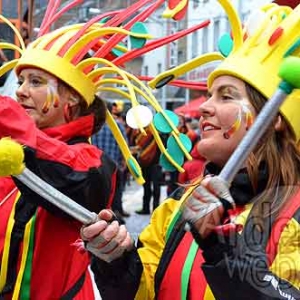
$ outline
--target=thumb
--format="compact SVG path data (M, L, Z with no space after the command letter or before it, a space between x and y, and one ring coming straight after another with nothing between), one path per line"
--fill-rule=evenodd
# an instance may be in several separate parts
M104 220L108 222L115 218L115 217L114 213L110 210L109 209L105 209L101 211L100 212L98 215L101 220Z
M209 177L204 179L202 182L203 185L211 192L215 195L221 198L225 199L231 203L233 203L234 202L231 195L229 191L229 184L221 178L217 176L212 176L214 177Z

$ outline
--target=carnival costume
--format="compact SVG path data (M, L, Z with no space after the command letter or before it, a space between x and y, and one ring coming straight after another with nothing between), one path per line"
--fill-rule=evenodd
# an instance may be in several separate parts
M158 39L145 44L150 37L141 22L154 12L164 1L148 1L142 0L124 10L106 13L92 19L85 24L68 25L49 33L49 28L62 14L82 1L71 1L59 11L60 1L49 1L45 16L40 29L38 38L26 48L16 28L4 17L0 18L12 28L19 39L20 46L0 42L0 48L18 51L21 57L7 63L0 68L0 75L15 67L17 75L25 68L39 68L57 77L76 91L85 101L87 106L93 104L95 93L110 90L130 100L133 104L127 119L131 126L144 132L143 126L150 126L163 154L161 159L168 167L182 170L181 165L185 157L189 158L189 140L176 130L176 116L170 112L163 111L151 92L138 78L118 67L133 58L181 37L208 24L207 22L175 34L167 39ZM16 176L0 178L0 213L1 217L0 236L1 269L0 274L0 295L11 299L92 299L96 298L89 269L89 256L87 252L79 253L75 241L79 236L80 222L68 216L31 189L18 178L17 174L10 173L7 164L10 160L8 151L0 149L1 175L16 175ZM0 136L5 146L5 139L9 138L20 143L24 148L26 169L30 170L41 179L93 213L110 206L114 188L115 166L106 158L104 153L88 143L94 123L94 115L84 116L57 127L39 130L33 121L18 103L7 97L0 97ZM107 122L119 144L129 169L138 183L143 183L143 178L138 164L132 156L111 115L107 111ZM59 99L55 90L49 85L48 96L43 108L46 113L50 106L58 104ZM170 134L171 144L166 150L156 129L157 126L166 133ZM157 112L153 120L152 112L137 101L137 94L149 102ZM122 42L125 37L129 39L133 49L128 49ZM116 84L125 87L123 90L116 88ZM172 157L172 151L178 155Z
M186 299L223 299L233 300L248 299L300 299L299 276L300 268L299 263L300 195L299 191L288 201L286 206L279 213L278 219L284 221L279 224L267 216L263 221L266 231L259 232L253 224L253 219L247 219L255 197L265 190L268 178L268 168L263 162L258 169L258 187L254 190L246 170L242 168L231 183L230 192L236 204L236 208L220 228L208 238L202 239L196 230L186 231L186 225L181 217L183 204L197 187L197 183L187 188L179 188L174 197L166 200L153 214L150 223L140 235L137 248L109 264L95 258L93 264L98 286L102 294L111 299L122 292L127 299L159 299L163 300ZM299 30L300 22L300 5L293 10L288 7L270 4L263 7L251 16L252 21L243 28L229 0L218 0L228 15L232 28L232 34L227 34L221 38L219 44L220 52L206 54L182 65L158 75L154 80L150 82L150 86L158 88L200 65L213 60L224 60L209 77L208 83L209 87L217 76L226 75L234 76L247 82L269 99L275 91L280 81L278 69L283 57L300 56ZM292 129L296 142L300 137L299 108L300 101L299 90L294 90L279 111ZM203 171L204 175L209 174L217 175L220 171L216 165L209 163ZM245 119L247 125L252 122L245 110L241 117ZM234 237L232 245L226 237L230 229ZM239 125L238 121L228 134L233 134Z

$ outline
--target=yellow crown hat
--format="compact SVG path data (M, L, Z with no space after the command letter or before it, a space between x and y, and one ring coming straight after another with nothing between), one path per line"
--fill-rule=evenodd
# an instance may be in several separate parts
M261 93L264 97L270 98L278 87L281 80L278 75L279 66L282 62L283 58L290 55L300 57L300 4L293 11L291 8L274 4L271 4L264 7L255 14L260 18L256 18L256 22L261 21L261 26L250 36L245 41L239 48L231 52L228 56L208 77L208 86L210 86L216 77L223 75L231 75L239 78L247 82ZM300 138L300 90L295 90L288 98L281 107L280 111L287 121L294 132L297 142Z
M132 75L121 69L105 58L97 57L92 57L86 58L86 54L94 47L98 44L106 44L105 36L119 33L126 36L133 36L136 38L149 38L149 34L136 34L122 28L116 27L103 27L103 24L76 24L69 26L63 27L50 33L45 33L26 47L21 41L21 48L7 43L1 43L0 47L13 50L17 50L21 55L20 59L15 59L4 65L0 70L1 75L15 67L16 74L20 73L22 69L32 67L41 69L55 76L77 91L88 105L91 105L94 100L96 93L101 90L101 86L103 85L104 75L108 74L112 77L118 76L122 79L117 81L117 83L124 86L128 89L128 96L133 102L137 102L136 97L137 92L130 81L134 80L138 85L139 80ZM127 144L112 116L107 109L106 117L106 121L112 132L121 150L130 171L138 183L142 184L144 181L139 164L131 154ZM55 105L55 101L60 101L54 97L48 97L43 107L47 111L50 105ZM22 40L15 27L4 17L0 15L0 18L10 26L19 37L20 41ZM120 46L122 51L127 51L124 47Z
M54 31L40 37L28 46L17 63L15 69L17 75L24 67L34 67L42 69L54 75L69 85L78 92L89 105L93 102L98 86L98 81L102 79L102 76L106 74L119 75L129 82L128 77L123 71L105 58L96 57L84 58L91 48L96 46L96 44L104 41L105 36L115 34L123 34L127 36L132 36L136 38L150 38L151 36L147 34L142 34L136 33L117 27L104 27L103 24L94 24L88 28L84 29L84 24L75 24ZM106 67L94 69L97 64L105 65Z
M289 55L300 57L300 4L293 11L290 7L284 6L280 6L273 3L266 5L251 14L243 29L236 12L229 0L219 0L219 2L227 13L232 30L232 39L228 33L221 37L219 41L219 48L220 52L211 53L202 55L184 64L157 76L150 84L151 88L159 86L161 82L168 81L168 78L173 79L203 64L213 60L223 60L208 77L208 87L211 86L215 78L224 75L230 75L241 79L248 83L259 91L265 97L270 98L278 87L281 80L278 75L279 67L283 59ZM300 138L300 91L295 89L281 107L280 111L290 125L295 135L297 142Z

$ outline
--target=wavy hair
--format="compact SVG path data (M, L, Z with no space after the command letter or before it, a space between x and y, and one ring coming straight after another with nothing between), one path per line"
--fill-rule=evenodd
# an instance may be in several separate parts
M264 216L278 212L283 205L290 199L299 188L300 176L300 155L299 146L296 141L294 134L282 115L281 116L283 124L281 131L275 131L275 124L277 120L275 119L270 127L259 142L255 149L250 155L247 161L246 166L253 187L256 191L258 184L258 174L260 164L265 163L268 171L268 178L266 187L262 194L256 200L256 206L253 211L254 214ZM267 99L249 84L245 83L246 91L250 101L257 113L262 109ZM263 207L268 207L272 209L267 212L263 211ZM270 205L265 206L267 203Z

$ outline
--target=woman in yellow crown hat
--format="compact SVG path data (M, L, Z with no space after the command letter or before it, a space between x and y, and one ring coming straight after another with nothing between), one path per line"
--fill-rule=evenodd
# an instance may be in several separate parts
M166 200L154 211L150 223L141 233L136 247L129 237L129 232L115 222L110 223L111 213L107 210L101 211L99 215L102 220L82 229L82 238L87 242L86 247L93 255L93 265L97 284L104 299L116 299L117 295L122 295L122 299L196 300L203 299L233 300L250 299L300 299L299 263L300 201L300 154L298 144L300 137L299 108L299 91L294 91L281 108L276 117L234 178L230 185L217 176L241 141L266 102L276 90L280 81L278 70L284 56L300 56L299 39L300 6L294 9L273 4L262 7L252 19L257 23L261 20L261 26L255 26L258 31L249 30L247 39L243 41L244 33L240 22L229 1L220 0L233 26L233 41L231 52L220 44L220 53L207 54L188 63L161 74L150 84L157 86L190 70L211 59L225 60L210 74L208 81L208 99L199 107L200 115L199 126L201 133L201 140L198 145L199 152L208 161L201 177L189 184L180 188L175 197ZM253 29L245 26L243 30Z

